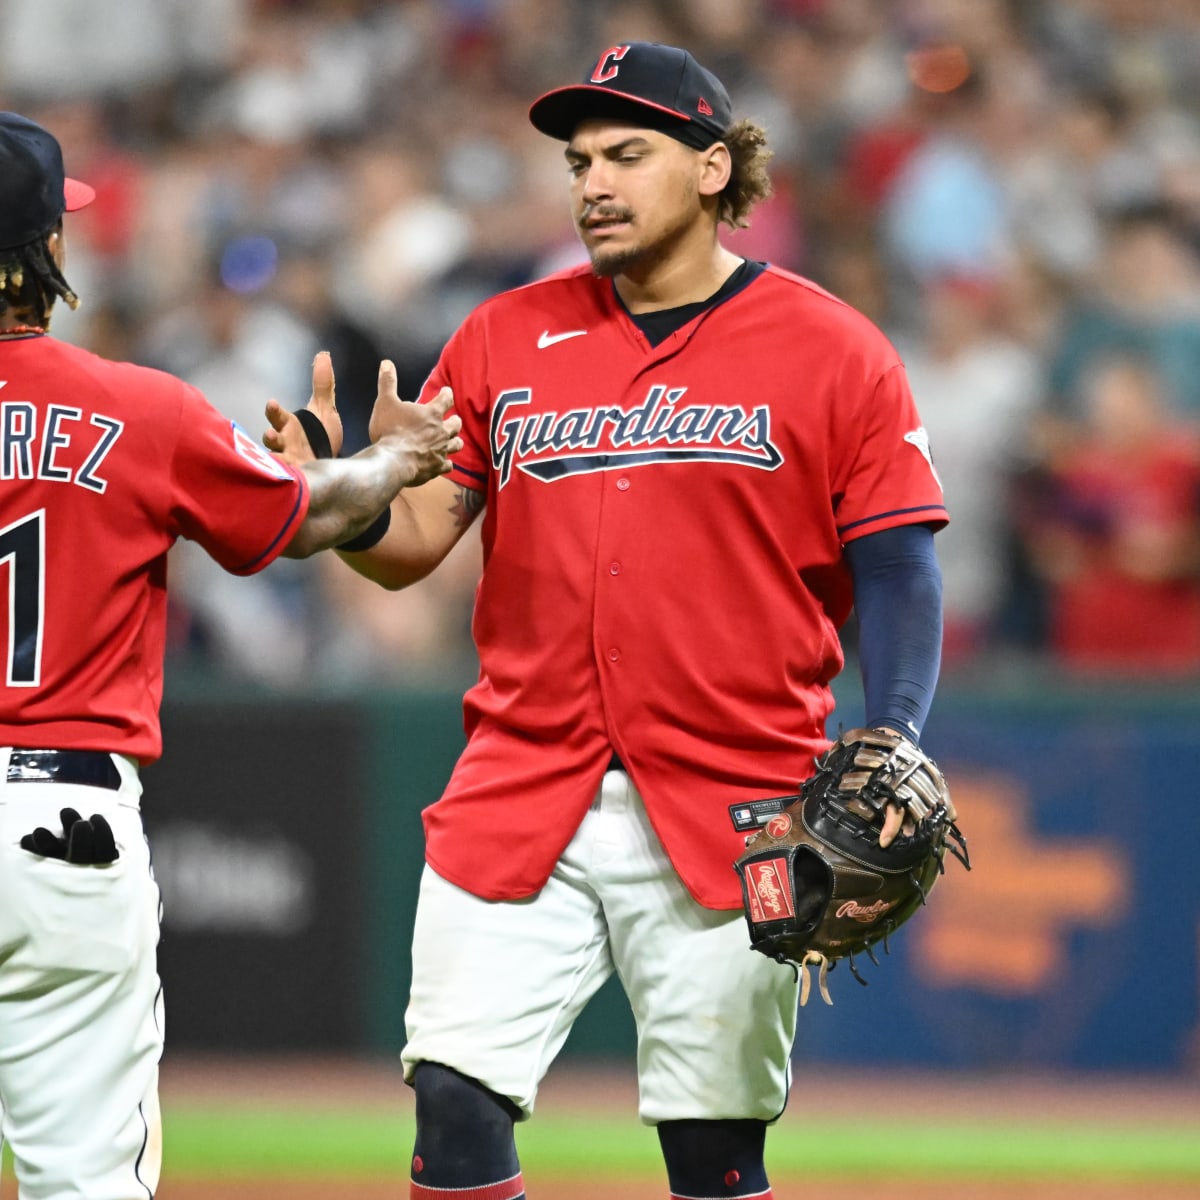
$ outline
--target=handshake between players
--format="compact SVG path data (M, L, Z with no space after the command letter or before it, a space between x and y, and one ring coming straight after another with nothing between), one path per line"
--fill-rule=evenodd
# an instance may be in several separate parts
M337 459L344 435L336 403L334 374L330 355L324 350L314 358L311 399L305 409L289 413L276 399L268 402L265 413L270 426L262 440L266 447L290 464L303 470L311 486L308 518L283 553L298 559L329 548L355 552L367 549L381 541L390 524L390 501L405 487L416 487L451 470L450 456L462 449L461 418L448 414L453 405L452 391L445 387L426 405L405 402L398 396L395 364L385 359L380 363L377 393L368 428L372 445L347 459ZM381 509L380 496L388 498Z

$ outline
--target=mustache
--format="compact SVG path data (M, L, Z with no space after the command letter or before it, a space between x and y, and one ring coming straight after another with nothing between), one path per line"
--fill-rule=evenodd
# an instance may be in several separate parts
M631 209L609 205L599 205L595 206L586 206L581 213L577 222L580 227L585 227L590 221L605 221L610 220L624 222L633 222L634 215Z

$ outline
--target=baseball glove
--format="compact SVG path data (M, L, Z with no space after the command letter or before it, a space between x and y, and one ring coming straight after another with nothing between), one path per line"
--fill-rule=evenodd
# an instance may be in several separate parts
M816 773L755 833L733 866L740 878L752 949L803 971L800 1000L806 1004L810 988L807 966L818 965L821 995L831 1004L825 977L839 959L847 958L854 977L865 985L853 958L864 951L877 964L873 948L880 941L888 951L888 938L925 903L943 868L947 849L969 870L968 852L942 772L915 743L886 729L857 729L843 733L818 761ZM878 845L888 805L904 811L903 829L886 848Z

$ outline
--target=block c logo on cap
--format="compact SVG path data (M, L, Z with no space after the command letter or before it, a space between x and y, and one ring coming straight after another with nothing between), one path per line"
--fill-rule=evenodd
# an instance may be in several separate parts
M601 55L590 78L590 82L597 83L603 83L613 78L618 74L620 61L629 51L631 45L625 44L611 47Z

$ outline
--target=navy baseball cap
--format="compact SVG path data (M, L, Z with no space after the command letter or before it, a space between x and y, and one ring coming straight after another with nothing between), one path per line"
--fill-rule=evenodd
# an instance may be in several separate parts
M610 46L591 67L580 83L551 90L537 99L529 110L530 121L542 133L569 142L579 121L596 118L623 120L663 132L697 149L704 149L721 139L733 122L732 105L724 85L684 49L655 43L633 42Z
M11 249L31 243L52 229L65 211L75 211L89 204L95 197L94 188L65 176L61 148L56 138L36 122L13 112L0 112L0 249Z

